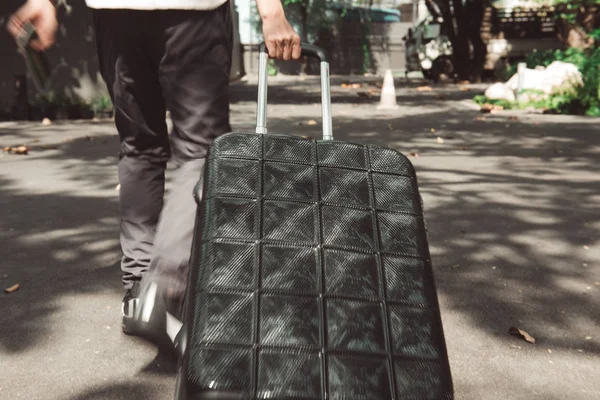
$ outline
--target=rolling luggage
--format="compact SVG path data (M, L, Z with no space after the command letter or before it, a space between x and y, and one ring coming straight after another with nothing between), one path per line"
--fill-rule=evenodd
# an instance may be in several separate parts
M267 54L263 44L260 54L259 99L256 133L229 133L216 139L209 150L200 206L198 211L186 303L186 348L178 373L176 399L452 399L453 391L415 171L408 159L394 150L332 140L328 65L322 50L303 44L303 54L320 57L323 110L323 140L311 140L289 135L266 134Z

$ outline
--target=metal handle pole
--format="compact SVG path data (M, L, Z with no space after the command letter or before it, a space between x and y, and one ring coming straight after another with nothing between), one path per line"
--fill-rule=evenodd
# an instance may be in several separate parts
M302 44L303 54L311 56L318 57L321 61L320 65L321 81L322 120L323 128L323 140L333 140L332 121L329 64L326 60L325 54L322 49L311 45ZM260 46L258 90L257 113L256 133L263 134L267 134L266 120L266 116L268 77L268 53L265 45L263 42Z
M262 45L259 54L259 69L258 92L257 115L256 133L263 134L267 134L266 121L267 90L267 76L268 54L264 51L262 51Z

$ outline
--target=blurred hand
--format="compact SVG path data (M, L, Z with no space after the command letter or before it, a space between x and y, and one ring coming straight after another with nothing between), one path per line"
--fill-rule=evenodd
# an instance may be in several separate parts
M28 0L23 6L12 15L7 25L8 32L16 38L23 33L23 27L24 23L28 22L32 23L35 28L38 37L30 42L30 46L37 51L43 51L54 45L56 32L58 28L58 23L56 15L56 9L50 0Z
M286 19L280 0L256 0L257 4L262 20L263 37L269 53L269 57L283 60L298 59L301 55L300 38Z

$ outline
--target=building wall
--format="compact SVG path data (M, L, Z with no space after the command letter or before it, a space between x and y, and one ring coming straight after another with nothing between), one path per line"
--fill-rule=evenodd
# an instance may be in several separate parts
M51 80L51 88L58 94L88 100L108 94L98 69L92 21L92 11L85 6L84 0L67 0L69 8L59 7L60 29L55 46L47 52L52 71ZM396 71L404 71L404 44L402 39L411 24L407 22L399 23L373 23L370 31L365 34L364 27L359 23L344 23L333 36L322 40L320 44L327 49L331 57L331 73L336 74L361 73L366 60L363 51L363 44L367 44L370 50L367 64L369 72L383 74L387 68ZM10 16L25 0L0 0L0 113L13 104L16 95L15 84L15 76L26 74L26 68L23 58L18 54L13 38L6 32L5 25ZM239 31L241 46L244 50L243 56L245 72L249 74L255 73L258 57L256 48L262 37L252 21L257 16L252 13L254 0L236 0L237 10L239 14ZM282 73L295 73L299 71L299 64L281 65ZM29 100L34 101L37 95L33 89L33 84L29 82Z

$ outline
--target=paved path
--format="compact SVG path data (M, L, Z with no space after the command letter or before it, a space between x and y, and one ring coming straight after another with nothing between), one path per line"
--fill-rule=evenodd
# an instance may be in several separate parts
M358 89L340 88L341 78L333 79L334 128L337 139L392 146L410 155L417 170L424 199L432 253L457 399L600 399L600 263L600 136L599 119L503 113L485 116L469 108L465 100L476 94L454 86L437 87L431 92L418 92L415 83L398 82L399 110L377 111L377 92L367 99L369 86ZM50 124L0 122L0 147L29 143L32 148L28 156L0 154L0 285L4 288L19 282L21 288L13 294L0 293L0 399L55 400L114 399L172 399L174 362L160 355L152 345L120 334L120 308L117 182L116 169L118 142L112 123L60 123ZM269 127L272 132L319 135L319 88L311 77L305 81L276 79L269 94ZM232 122L236 130L252 129L255 116L255 87L252 82L240 82L233 87ZM506 333L514 325L536 337L532 345Z

